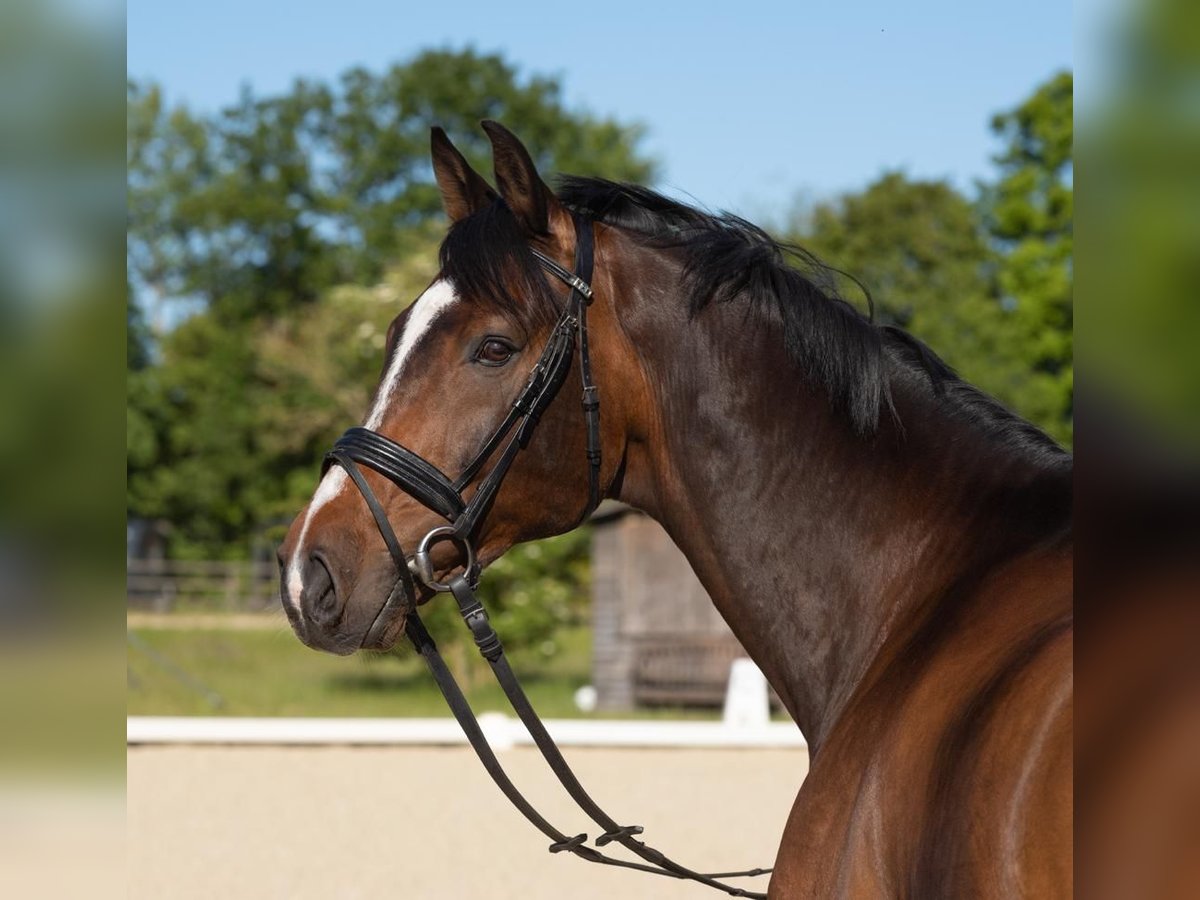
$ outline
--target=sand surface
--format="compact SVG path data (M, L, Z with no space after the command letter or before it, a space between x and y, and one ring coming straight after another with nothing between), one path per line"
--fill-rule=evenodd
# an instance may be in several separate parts
M256 898L340 898L433 900L486 897L529 900L613 898L691 898L725 896L696 885L589 864L565 854L549 855L546 840L510 807L468 748L352 748L130 747L128 757L129 898ZM770 866L791 804L808 766L804 750L609 750L568 748L566 756L592 796L620 821L646 825L645 840L685 864L710 871ZM533 748L501 752L501 760L517 784L552 823L566 831L598 832L574 809Z

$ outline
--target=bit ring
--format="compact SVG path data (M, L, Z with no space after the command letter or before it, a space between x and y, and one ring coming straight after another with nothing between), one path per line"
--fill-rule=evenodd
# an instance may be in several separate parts
M458 534L452 526L444 525L433 528L421 539L409 565L410 572L428 587L437 592L446 592L451 589L448 583L439 581L435 578L430 557L430 548L439 541L448 540L453 541L462 551L465 556L465 566L464 571L471 580L475 571L475 556L473 547L468 539Z

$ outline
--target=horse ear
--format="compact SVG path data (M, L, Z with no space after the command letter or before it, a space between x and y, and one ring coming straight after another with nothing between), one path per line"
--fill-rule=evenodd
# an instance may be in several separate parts
M495 176L498 189L509 207L528 232L535 235L547 234L550 230L552 217L562 211L556 197L540 177L526 148L513 133L495 121L485 120L481 123L493 146Z
M474 171L460 152L450 141L445 131L441 127L435 126L431 129L431 152L435 179L441 194L445 211L452 222L457 222L496 199L497 195L488 183L478 173Z

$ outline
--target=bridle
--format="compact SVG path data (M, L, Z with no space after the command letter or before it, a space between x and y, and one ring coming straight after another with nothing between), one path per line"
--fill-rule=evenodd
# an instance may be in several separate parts
M586 315L592 295L593 242L591 224L574 214L576 230L575 275L536 249L531 250L541 267L570 286L570 294L526 383L504 418L454 481L418 454L380 434L363 427L348 428L325 457L322 474L334 463L344 468L362 494L397 567L398 581L363 639L364 643L378 636L399 602L415 610L415 576L434 591L450 591L450 583L436 581L429 553L434 544L447 540L454 542L463 554L465 579L474 587L479 576L472 540L518 453L527 445L538 423L568 375L577 346L583 387L583 409L586 423L589 499L584 517L599 504L601 460L598 393L592 379ZM448 522L429 531L420 541L409 563L381 504L356 464L373 469ZM498 458L469 500L464 500L463 491L498 451Z
M322 474L335 463L344 469L362 494L399 573L395 585L363 639L364 643L378 636L400 604L406 612L406 635L424 659L451 710L492 779L526 819L551 839L550 853L568 852L593 863L628 868L675 878L693 880L737 897L766 898L763 894L728 885L717 879L763 875L771 869L703 874L686 868L633 836L642 833L642 826L618 824L587 794L538 717L504 655L502 644L474 591L480 573L472 542L515 458L527 444L540 419L559 392L578 351L586 432L589 496L585 518L601 501L601 458L598 391L592 379L586 314L593 295L591 283L594 258L593 223L572 211L576 237L573 272L533 248L532 252L542 268L569 287L571 291L527 382L503 420L455 480L416 453L372 430L355 426L344 433L325 457ZM482 656L487 660L505 694L553 772L577 805L605 831L589 847L587 834L566 835L551 824L520 793L499 763L461 690L416 611L415 577L435 592L451 592ZM382 506L358 465L373 469L448 522L429 531L418 543L411 561L406 557ZM429 554L434 544L447 540L455 543L462 554L462 570L443 581L437 580ZM645 861L640 863L612 858L595 848L617 842ZM462 493L496 453L498 457L468 501Z

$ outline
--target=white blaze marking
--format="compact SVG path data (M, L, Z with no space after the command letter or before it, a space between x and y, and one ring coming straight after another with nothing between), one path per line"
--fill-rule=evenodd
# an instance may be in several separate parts
M431 285L414 304L387 371L377 393L376 399L365 424L366 428L376 430L382 423L383 417L395 391L405 365L414 348L440 314L458 298L451 282L439 279Z
M305 540L316 511L334 498L340 492L348 477L342 467L334 465L323 477L308 508L295 551L289 565L288 586L288 598L296 610L300 610L300 597L303 585L302 574L303 562L307 555L305 551Z
M421 337L428 331L435 320L457 297L452 284L445 280L437 280L414 303L397 346L365 423L366 428L377 430L382 423L383 417L394 394L406 362ZM316 513L339 494L348 481L348 477L342 467L334 465L325 475L319 485L307 510L293 556L289 564L287 581L288 599L298 611L303 584L302 573L304 560L307 556L305 545L307 534Z

